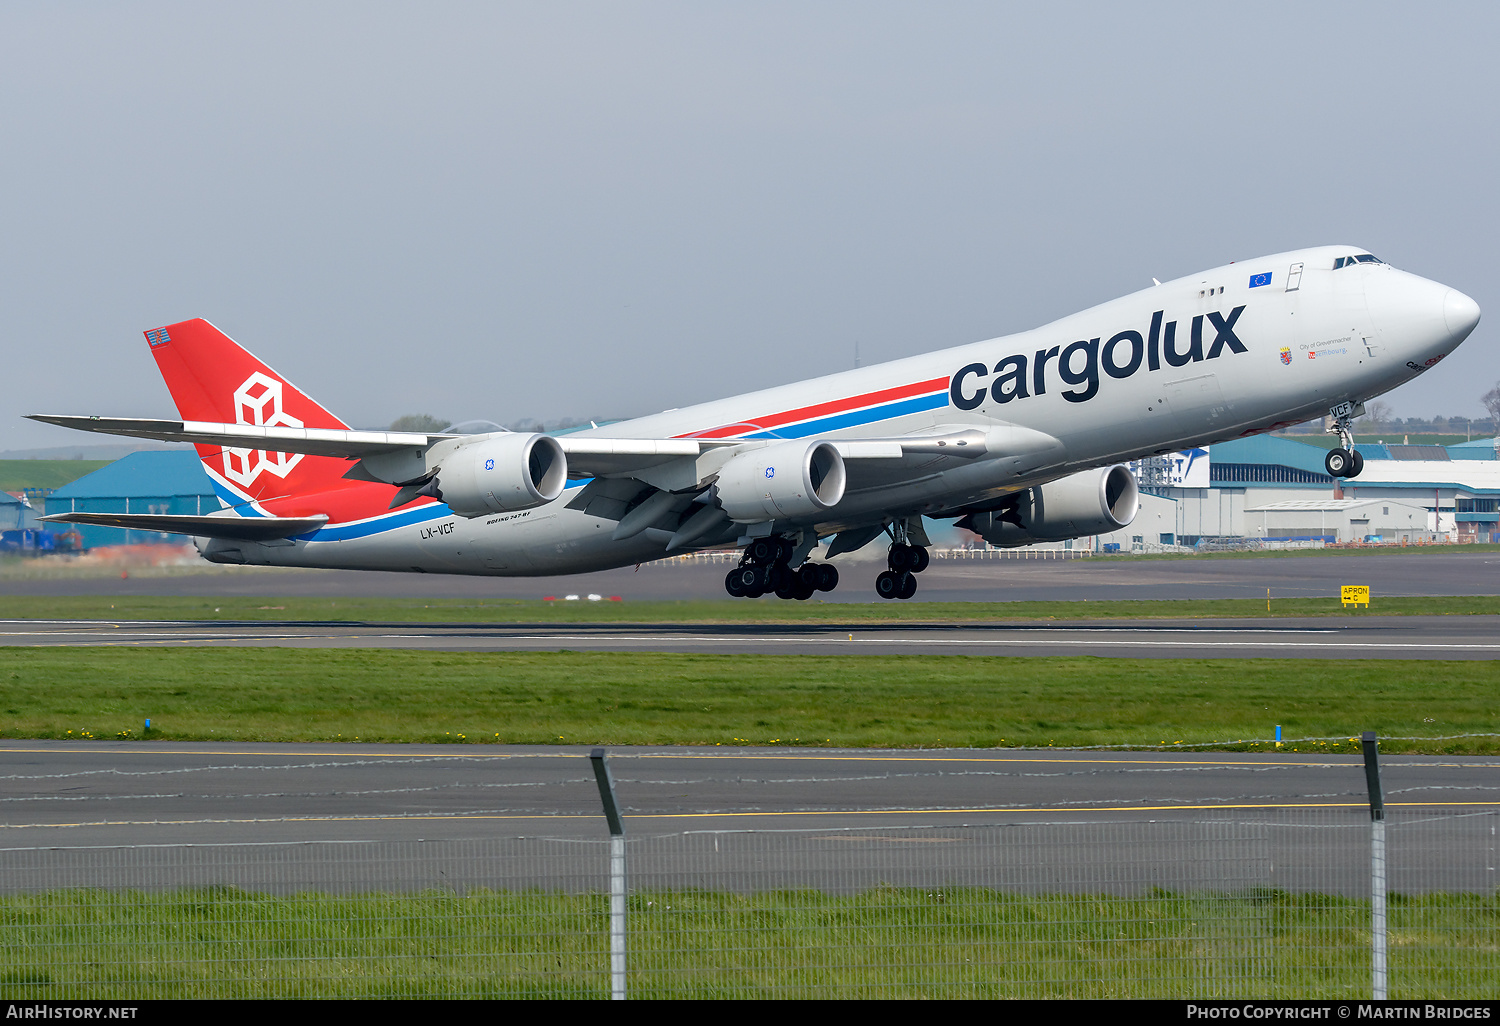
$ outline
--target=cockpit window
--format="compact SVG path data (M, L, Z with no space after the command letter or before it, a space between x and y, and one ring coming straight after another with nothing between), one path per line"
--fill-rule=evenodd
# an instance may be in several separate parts
M1334 269L1339 269L1349 266L1353 266L1358 263L1369 263L1380 264L1385 263L1371 254L1361 254L1359 255L1335 258Z

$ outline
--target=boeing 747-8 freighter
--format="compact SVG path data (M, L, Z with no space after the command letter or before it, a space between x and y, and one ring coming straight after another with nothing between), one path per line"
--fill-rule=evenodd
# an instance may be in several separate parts
M922 517L950 518L1000 547L1106 533L1130 524L1138 505L1137 484L1123 462L1250 434L1329 415L1341 441L1325 462L1332 477L1355 477L1362 466L1349 429L1366 401L1427 371L1466 339L1481 317L1476 302L1452 288L1391 267L1358 247L1332 246L1242 261L1148 288L1026 332L795 383L561 436L506 431L492 424L427 433L354 431L207 322L197 318L144 332L182 420L145 420L39 415L32 419L79 429L194 444L224 508L206 516L64 512L43 519L193 535L205 559L225 563L494 575L552 575L602 570L705 547L740 546L743 560L725 579L730 595L806 598L839 582L830 558L888 536L888 568L875 582L882 598L910 598L928 555Z

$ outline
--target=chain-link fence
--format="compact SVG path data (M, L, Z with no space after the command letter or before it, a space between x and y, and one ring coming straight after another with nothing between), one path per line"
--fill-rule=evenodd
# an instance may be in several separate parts
M680 997L1369 998L1383 949L1390 998L1494 997L1500 986L1500 894L1496 887L1498 807L1447 803L1445 792L1428 805L1404 804L1386 809L1385 891L1372 895L1373 826L1370 806L1345 802L1011 816L975 824L708 830L636 829L627 806L612 839L600 821L597 835L382 842L0 848L0 997L34 1000L271 997ZM611 907L612 881L624 897Z

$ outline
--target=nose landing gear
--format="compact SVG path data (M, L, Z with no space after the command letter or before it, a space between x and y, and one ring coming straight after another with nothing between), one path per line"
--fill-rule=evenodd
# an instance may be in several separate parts
M1336 478L1353 478L1360 474L1364 465L1364 457L1355 450L1351 424L1357 409L1353 403L1344 403L1330 411L1335 423L1327 430L1338 435L1340 446L1330 451L1325 458L1325 469L1330 476ZM1359 412L1363 412L1363 407L1358 407Z

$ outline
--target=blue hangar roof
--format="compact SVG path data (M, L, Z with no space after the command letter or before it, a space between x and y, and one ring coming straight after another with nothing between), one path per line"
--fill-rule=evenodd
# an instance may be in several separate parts
M52 492L45 500L47 513L72 511L158 513L200 515L216 511L222 507L194 451L149 451L134 453ZM155 532L87 525L78 527L86 548L122 544L151 543L172 540L173 536Z
M1210 447L1213 462L1287 466L1321 475L1325 475L1324 460L1328 449L1271 434L1261 434L1218 443Z
M111 464L55 490L49 497L49 503L55 507L58 499L137 497L214 496L214 489L196 453L192 451L148 451L130 454ZM220 508L216 498L212 509Z
M1256 435L1211 445L1210 481L1213 487L1237 487L1254 484L1264 484L1323 487L1332 485L1334 479L1325 472L1324 461L1328 450L1298 441L1270 435Z
M1457 443L1447 447L1451 459L1458 460L1481 460L1492 461L1497 459L1495 445L1500 439L1492 438L1477 439L1463 443Z

